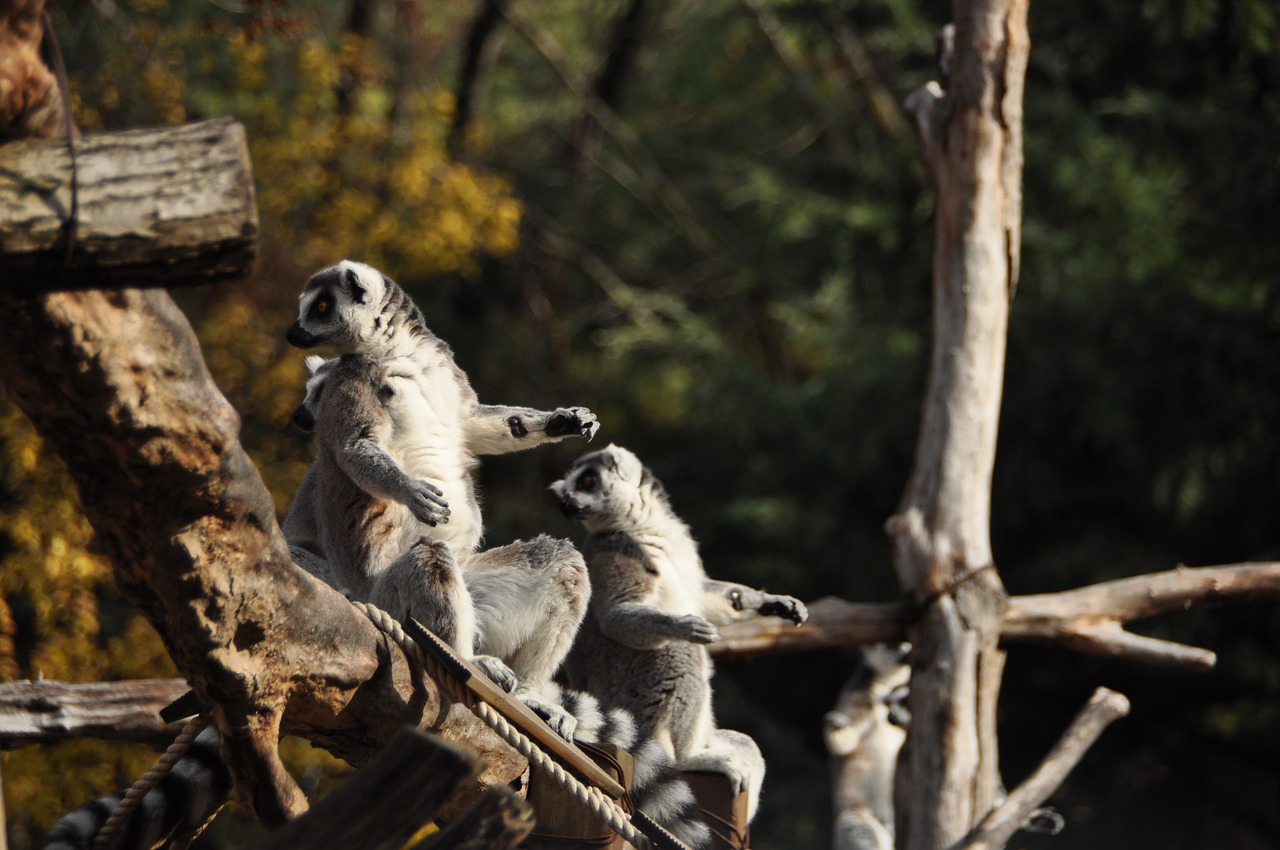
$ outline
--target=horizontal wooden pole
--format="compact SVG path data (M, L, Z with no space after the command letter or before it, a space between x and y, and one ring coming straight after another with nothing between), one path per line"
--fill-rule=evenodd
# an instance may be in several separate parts
M252 269L256 254L258 225L251 166L243 127L233 119L223 118L176 127L85 136L76 142L74 228L68 226L72 209L72 160L67 140L18 141L0 146L0 289L15 296L71 289L190 285L246 276Z
M1216 660L1213 652L1134 634L1122 627L1128 622L1184 609L1280 602L1280 562L1259 562L1192 568L1181 566L1172 570L1109 581L1067 591L1010 597L1001 628L1001 641L1063 645L1081 651L1190 670L1209 670ZM758 618L722 627L720 640L708 647L714 658L727 659L777 653L798 652L905 640L910 613L904 606L891 603L854 603L828 596L809 605L810 618L799 627L775 618Z
M0 750L31 744L46 743L79 737L151 742L174 738L182 728L182 723L165 723L158 714L168 703L187 692L188 685L181 679L162 679L83 684L74 684L55 681L17 681L0 684Z

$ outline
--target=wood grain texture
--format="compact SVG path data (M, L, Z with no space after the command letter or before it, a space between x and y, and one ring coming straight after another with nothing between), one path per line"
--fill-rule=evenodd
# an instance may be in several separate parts
M0 750L29 744L47 743L78 737L151 742L174 739L182 728L182 722L166 723L159 718L160 710L188 691L186 683L178 679L160 679L105 683L75 684L52 681L20 681L0 683Z
M77 211L72 253L66 257L72 190L70 158L66 140L18 141L0 147L0 282L0 286L15 294L30 294L59 289L192 285L248 275L255 260L258 227L251 166L243 127L232 119L224 118L176 127L85 136L77 142Z

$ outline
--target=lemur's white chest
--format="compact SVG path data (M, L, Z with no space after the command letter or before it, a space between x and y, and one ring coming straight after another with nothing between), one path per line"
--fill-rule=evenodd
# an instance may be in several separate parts
M410 477L428 481L440 488L451 510L450 522L431 528L411 522L405 532L407 545L424 535L449 544L457 557L475 548L482 533L480 516L468 472L474 460L465 448L463 421L466 410L451 364L442 355L431 358L398 358L387 363L388 382L395 391L387 404L392 426L388 451Z
M696 544L684 523L670 514L650 517L644 528L633 531L632 535L657 573L657 578L650 603L669 613L678 615L703 614L702 591L705 575L698 553Z

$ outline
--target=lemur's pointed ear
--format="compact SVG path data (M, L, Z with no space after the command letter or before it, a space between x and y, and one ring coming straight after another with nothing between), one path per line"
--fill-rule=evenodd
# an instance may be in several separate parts
M345 281L353 300L362 304L369 303L371 297L368 289L361 280L358 272L352 268L347 268L344 275Z

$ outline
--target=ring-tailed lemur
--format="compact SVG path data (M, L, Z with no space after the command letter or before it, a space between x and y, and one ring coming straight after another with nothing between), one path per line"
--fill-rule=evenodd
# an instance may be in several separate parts
M310 387L307 416L317 432L318 453L283 525L298 563L354 599L366 600L402 619L413 616L469 658L473 656L486 672L526 702L564 736L572 735L572 717L537 695L557 668L585 612L589 588L583 561L571 544L544 536L458 558L436 531L451 522L451 512L436 485L405 471L416 444L409 438L424 416L418 382L362 354L347 354L317 367L322 383ZM441 480L422 453L418 459L417 474Z
M546 412L528 408L482 405L447 345L428 329L421 312L403 290L376 268L345 260L312 276L300 297L299 317L286 336L297 347L326 346L370 359L382 369L396 392L388 398L395 422L378 443L384 453L396 459L407 476L421 486L411 495L422 507L400 531L401 542L424 538L448 548L475 605L476 651L508 661L528 695L549 681L568 651L584 611L590 585L583 579L581 557L570 543L544 537L479 552L483 526L473 478L479 455L511 452L573 436L592 437L598 428L595 415L580 406ZM324 530L340 519L342 507L322 497L313 476L308 476L286 518L284 531L301 565L351 591L352 567L328 563L336 556L322 539ZM312 360L313 375L295 421L304 425L316 398L323 401L333 376L328 368ZM401 593L414 594L413 585L400 585Z
M575 743L611 746L630 752L635 760L630 798L637 807L693 850L704 850L710 845L710 833L700 815L694 795L668 755L652 738L642 738L631 715L620 709L604 710L592 696L548 685L543 696L561 707L575 719ZM220 754L216 727L207 727L168 774L142 798L136 809L121 823L114 850L150 850L171 837L190 833L215 814L230 797L231 779ZM47 835L45 850L90 850L97 835L127 791L121 791L85 805L61 818Z
M878 645L863 648L863 662L842 689L834 709L824 716L824 737L830 756L833 785L833 806L835 814L834 850L892 850L894 829L893 795L896 760L906 735L904 701L910 677L910 668L906 661L909 644L896 646Z
M655 736L683 770L711 770L726 774L736 791L749 791L749 814L754 816L765 766L756 743L742 733L715 728L710 682L713 667L704 645L718 639L716 626L759 615L777 615L801 624L808 615L804 604L797 599L707 578L691 531L673 511L664 488L631 451L612 445L580 458L563 478L549 487L566 515L583 523L590 533L583 548L593 588L588 614L565 667L570 686L589 692L607 705L623 707L635 715L643 731Z
M910 685L909 643L896 645L880 644L862 648L862 663L841 690L834 709L824 716L824 737L830 756L833 785L833 805L835 816L833 850L893 850L895 826L894 805L895 775L898 756L912 719L906 703ZM1063 817L1050 806L1034 809L1020 828L1026 831L1055 834L1063 828ZM1006 796L1002 784L998 791L998 801Z

